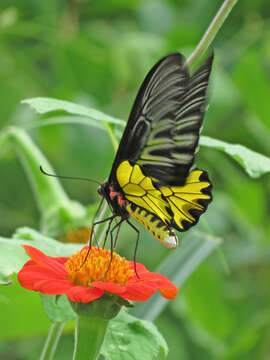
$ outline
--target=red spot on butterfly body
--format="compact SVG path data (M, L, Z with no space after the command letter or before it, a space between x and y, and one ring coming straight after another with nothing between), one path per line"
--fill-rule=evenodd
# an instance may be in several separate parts
M123 196L122 194L114 190L112 186L109 186L109 188L110 192L109 195L112 201L113 200L116 198L119 206L122 208L125 208L127 206L128 202Z

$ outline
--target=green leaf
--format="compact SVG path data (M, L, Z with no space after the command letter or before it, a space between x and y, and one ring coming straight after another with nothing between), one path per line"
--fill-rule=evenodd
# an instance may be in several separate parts
M183 242L183 245L179 247L170 254L154 272L161 273L170 279L176 286L180 287L185 281L200 264L217 246L221 244L221 239L199 232L195 231L191 233L187 234ZM156 293L147 302L138 304L131 312L135 315L141 318L152 321L156 318L168 303L168 300L161 297L160 293Z
M73 310L70 304L70 303L65 295L58 296L48 295L40 293L42 303L44 307L46 313L49 318L52 322L63 322L70 321L76 319L76 315Z
M107 359L112 360L126 359L139 360L143 359L146 360L151 360L156 358L160 352L165 358L169 350L168 349L166 342L155 326L151 322L140 320L130 315L125 311L121 311L116 318L114 318L110 323L106 337L100 353Z
M256 178L266 173L270 172L270 158L267 157L254 151L250 150L244 146L237 144L232 144L205 136L201 136L200 141L200 145L217 149L224 152L230 156L235 160L243 167L250 177Z
M64 125L71 124L88 125L86 126L93 125L101 130L105 130L104 124L98 121L93 122L89 121L89 118L77 116L73 116L67 115L68 116L63 116L57 115L59 116L52 116L48 118L45 118L37 119L33 121L29 122L28 121L26 125L24 125L26 129L33 129L41 127L49 126L54 125Z
M69 256L74 253L81 249L83 245L75 244L64 244L53 239L45 236L34 230L29 228L21 228L15 233L13 238L11 239L0 238L0 281L7 281L12 273L16 273L20 270L27 260L29 259L25 251L20 245L30 245L35 247L39 249L48 255L53 256Z
M124 121L110 116L103 113L95 109L86 107L82 105L75 104L71 102L50 98L38 97L40 98L35 98L22 100L22 103L30 105L38 114L46 114L55 111L63 111L73 115L77 115L89 118L95 121L103 121L109 123L121 125L125 125Z
M52 124L69 123L79 123L89 125L93 125L99 128L106 129L110 137L115 151L116 151L118 147L118 143L109 125L110 123L125 126L125 122L105 114L95 109L86 107L82 105L76 104L66 101L50 98L41 98L34 98L30 99L22 100L22 103L28 104L39 114L47 114L56 111L63 111L69 114L83 117L82 119L77 117L74 119L62 119L44 120L44 125ZM39 122L39 125L42 125L42 122ZM85 116L88 119L83 119Z

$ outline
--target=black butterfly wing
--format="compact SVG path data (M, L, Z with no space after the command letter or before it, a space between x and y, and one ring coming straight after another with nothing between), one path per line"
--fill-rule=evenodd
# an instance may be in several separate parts
M135 101L115 158L110 175L109 182L116 182L116 171L121 162L125 160L138 164L145 175L150 177L157 186L168 185L175 186L184 184L194 160L194 155L198 142L201 125L205 110L206 94L213 56L209 57L201 67L191 76L184 66L184 57L179 53L173 53L161 59L150 71L143 82Z

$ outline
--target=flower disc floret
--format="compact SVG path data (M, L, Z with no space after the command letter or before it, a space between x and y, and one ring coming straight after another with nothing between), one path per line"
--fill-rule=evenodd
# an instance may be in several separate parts
M109 251L105 249L91 247L90 249L86 248L72 255L65 264L65 267L67 271L69 280L73 282L77 285L91 286L91 283L99 281L106 282L116 283L122 286L126 284L129 278L131 278L134 274L134 270L130 268L130 264L125 258L121 258L118 254L114 253L113 254Z

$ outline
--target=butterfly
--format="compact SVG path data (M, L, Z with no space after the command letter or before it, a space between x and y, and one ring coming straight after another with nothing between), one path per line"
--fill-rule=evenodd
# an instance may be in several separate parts
M203 119L206 108L206 95L213 59L213 55L206 59L205 63L191 76L185 64L184 56L179 53L173 53L164 57L153 66L142 83L134 103L116 154L108 180L98 187L98 192L108 203L112 211L112 216L101 221L110 221L107 231L107 237L112 222L116 217L120 217L120 221L111 230L111 234L124 220L136 230L139 239L139 230L130 221L130 217L135 219L145 227L159 242L170 248L175 248L178 244L178 237L174 230L184 232L197 223L201 214L205 212L212 199L211 191L212 185L207 172L193 166L196 153Z

